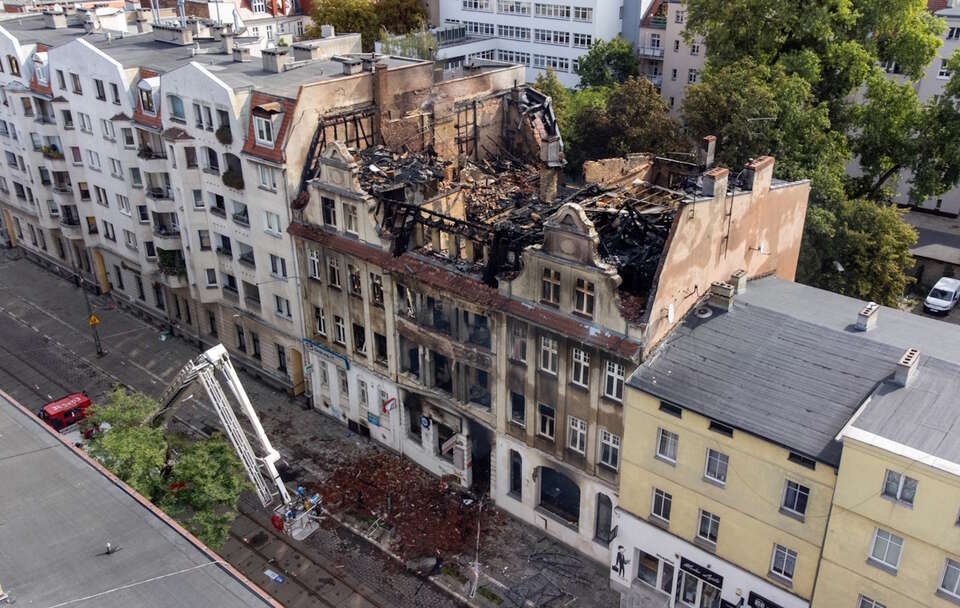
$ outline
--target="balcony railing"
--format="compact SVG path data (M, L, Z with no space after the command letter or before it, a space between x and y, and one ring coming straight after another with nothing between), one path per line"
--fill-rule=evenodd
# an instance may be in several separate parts
M65 216L61 216L60 220L60 224L70 227L79 227L81 224L79 217Z
M221 247L217 247L215 252L219 255L232 259L233 257L232 253L232 249L228 248Z
M171 188L167 187L155 187L151 186L146 189L146 196L153 199L171 200L173 198Z
M179 229L175 227L171 227L166 225L154 225L153 232L156 236L170 238L179 237L180 233Z
M659 16L654 16L649 19L650 27L660 29L666 29L667 19L668 18Z
M43 146L40 150L45 158L49 159L58 160L62 160L65 158L63 153L55 147L47 146Z
M34 120L38 123L43 124L56 124L55 117L39 114L37 114Z
M143 145L138 150L138 157L142 159L166 159L166 156L162 148L156 151L149 146Z
M72 183L54 183L53 188L54 191L62 194L66 194L73 195Z
M641 47L637 49L639 57L659 58L663 58L664 54L664 49L661 47Z
M234 213L232 217L235 222L245 227L249 227L249 218L247 213Z
M247 251L249 252L241 253L238 257L239 262L250 267L255 267L255 259L253 251Z
M215 206L211 206L210 209L211 213L212 213L221 217L224 218L226 217L226 212L225 208Z

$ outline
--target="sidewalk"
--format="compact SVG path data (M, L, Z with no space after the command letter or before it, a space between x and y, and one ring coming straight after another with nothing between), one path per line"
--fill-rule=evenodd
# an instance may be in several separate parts
M97 308L100 334L107 356L96 358L82 295L74 285L47 272L25 260L0 262L0 305L4 316L15 315L21 324L30 324L34 335L47 336L87 361L72 359L90 375L98 375L119 381L157 397L185 362L199 353L195 346L177 338L161 340L161 330L120 310ZM618 594L610 590L607 566L592 561L533 528L502 513L496 519L501 522L480 547L481 586L489 590L472 602L476 606L577 606L602 607L618 605ZM270 388L241 372L241 379L273 443L289 466L283 473L286 480L309 484L328 478L337 467L366 455L388 454L382 448L320 413L303 409L300 400L290 400L285 393ZM378 552L351 547L320 534L306 543L332 561L339 561L370 586L395 593L390 602L398 606L454 605L452 601L439 603L419 588L422 579L402 572L393 560ZM180 421L208 432L220 426L201 389L197 386L182 398L175 415ZM471 550L460 556L445 556L446 572L436 578L457 594L468 594L475 551Z

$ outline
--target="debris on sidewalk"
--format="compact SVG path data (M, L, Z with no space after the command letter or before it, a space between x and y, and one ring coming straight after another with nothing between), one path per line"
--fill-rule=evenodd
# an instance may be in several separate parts
M474 552L476 543L479 505L476 500L459 491L456 485L429 475L412 462L395 455L379 453L367 455L337 467L327 479L316 486L323 499L326 509L335 515L348 515L361 522L361 528L373 533L382 529L388 534L391 548L405 559L436 555L449 556ZM481 545L502 521L502 514L488 507L482 511Z

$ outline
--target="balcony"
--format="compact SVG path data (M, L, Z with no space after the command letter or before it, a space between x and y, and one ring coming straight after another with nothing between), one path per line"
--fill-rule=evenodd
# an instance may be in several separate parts
M167 158L162 145L155 148L147 145L142 145L138 150L138 156L141 160L141 167L143 171L157 173L167 171Z
M57 148L53 146L44 146L39 149L45 159L55 161L64 161L65 157L64 153Z
M78 217L64 216L60 218L59 224L61 232L64 237L71 239L83 239L82 225Z
M148 198L163 200L173 200L172 190L169 186L150 186L146 188L145 193Z
M218 255L233 260L232 248L217 247L216 252Z
M238 261L242 264L252 268L256 267L254 254L252 250L240 254L238 257Z
M245 212L241 213L234 213L232 216L234 222L244 227L249 227L249 218L248 213Z
M153 231L154 237L154 243L157 248L168 249L179 249L181 246L181 237L179 229L175 226L161 225L154 225Z
M261 301L259 298L249 297L245 297L244 300L246 305L248 309L254 310L258 312L262 310Z
M173 289L178 289L188 287L187 271L185 261L182 252L178 249L162 249L157 243L157 264L159 271L161 282L165 285Z
M224 207L212 206L211 205L210 210L211 213L218 216L222 218L226 218L226 210Z
M647 79L650 82L657 87L662 86L662 82L663 78L662 74L653 75L651 74L643 74L643 77Z
M649 27L657 29L666 29L667 19L665 16L652 16L649 21Z
M645 58L662 59L664 56L664 49L661 47L639 47L637 52L641 58Z
M157 150L147 145L139 146L137 157L144 160L166 160L166 156L162 146Z

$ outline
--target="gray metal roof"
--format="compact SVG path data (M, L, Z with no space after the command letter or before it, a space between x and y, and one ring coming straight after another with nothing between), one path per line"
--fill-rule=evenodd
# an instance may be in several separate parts
M864 400L884 378L891 374L901 353L898 349L877 343L854 343L841 333L798 320L779 312L738 302L730 312L714 312L712 318L700 319L693 313L650 358L628 380L632 386L660 398L734 427L759 436L835 466L839 464L840 446L834 438Z
M930 357L921 356L916 371L906 389L887 381L879 387L863 411L851 425L855 427L887 439L955 463L960 463L960 404L957 399L960 394L960 366Z
M264 606L272 605L145 506L53 436L35 417L21 411L0 395L0 586L21 606L43 606L68 605L78 608L181 607ZM105 542L122 548L112 555L105 555Z
M840 446L834 439L868 396L874 395L855 425L922 450L938 447L945 457L960 457L960 441L946 442L943 436L953 437L953 426L939 419L957 392L958 374L947 370L960 369L960 326L886 307L877 311L877 326L865 333L854 329L863 301L772 277L749 282L746 291L736 296L733 309L701 320L693 312L629 379L631 386L729 425L764 438L835 466L839 464ZM908 389L887 383L906 348L919 348L923 368Z

